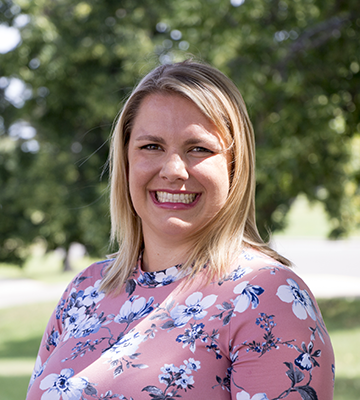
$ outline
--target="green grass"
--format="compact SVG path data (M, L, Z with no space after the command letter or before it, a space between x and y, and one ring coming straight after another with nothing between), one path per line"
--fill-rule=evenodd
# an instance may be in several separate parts
M51 252L44 254L40 251L35 250L25 263L22 268L19 267L13 264L0 263L0 279L33 279L48 283L69 282L76 274L94 262L99 261L98 259L93 259L88 257L84 257L76 259L72 262L72 266L73 270L64 273L62 269L62 259L57 252Z
M28 384L42 335L49 317L55 306L55 302L29 305L7 309L0 309L0 376L1 400L20 400L25 398ZM332 300L318 300L333 343L336 361L335 400L359 400L360 386L360 348L358 344L360 340L360 299L336 299Z
M326 238L331 230L331 225L326 214L323 204L319 202L310 203L304 195L299 195L294 202L287 216L287 227L282 231L274 233L275 235L291 237ZM360 237L360 228L356 229L348 233L352 237Z
M0 374L1 400L18 400L25 399L28 384L42 335L48 320L55 306L56 302L41 304L29 305L0 310Z

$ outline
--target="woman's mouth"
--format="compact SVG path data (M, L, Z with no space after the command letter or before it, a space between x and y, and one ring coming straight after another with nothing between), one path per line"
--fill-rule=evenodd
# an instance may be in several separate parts
M190 204L194 202L198 194L194 193L187 194L183 193L177 193L175 194L167 192L159 191L155 191L156 199L159 203L177 203Z

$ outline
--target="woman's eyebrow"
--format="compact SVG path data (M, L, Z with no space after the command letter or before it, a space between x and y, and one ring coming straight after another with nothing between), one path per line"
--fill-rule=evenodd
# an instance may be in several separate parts
M165 140L162 137L154 135L142 135L136 138L135 137L135 141L149 141L158 143L165 144Z
M185 145L194 145L205 142L201 139L197 138L190 138L185 141Z
M220 144L218 141L213 138L209 137L205 137L207 138L190 138L185 141L184 144L188 146L191 145L213 146L219 146Z

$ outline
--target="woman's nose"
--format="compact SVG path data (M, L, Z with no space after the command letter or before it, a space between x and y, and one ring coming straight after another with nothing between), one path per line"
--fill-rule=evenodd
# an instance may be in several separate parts
M185 180L189 178L189 174L188 173L186 164L179 154L170 154L165 160L160 172L160 177L168 180L171 182L175 181L178 179Z

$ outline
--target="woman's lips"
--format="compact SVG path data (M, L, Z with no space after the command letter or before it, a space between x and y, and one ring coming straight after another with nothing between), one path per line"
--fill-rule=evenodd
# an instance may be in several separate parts
M156 198L159 203L177 203L188 204L193 203L197 195L196 193L171 193L163 191L156 191L155 194L156 194Z
M200 199L201 195L200 193L173 193L161 190L159 191L150 191L151 198L152 198L154 203L158 206L168 209L186 209L191 208L197 204L199 199Z

